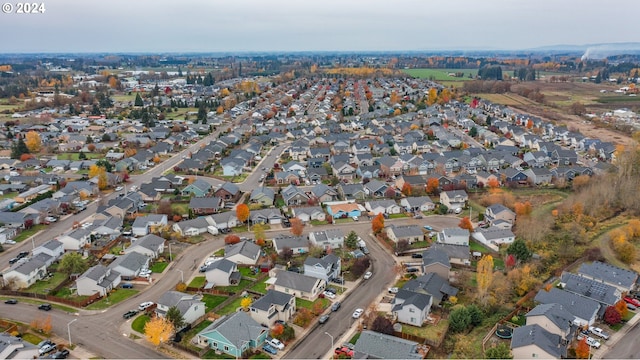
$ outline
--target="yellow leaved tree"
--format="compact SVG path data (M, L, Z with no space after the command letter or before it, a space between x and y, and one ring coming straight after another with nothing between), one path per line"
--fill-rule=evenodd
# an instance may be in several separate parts
M98 187L100 190L104 190L107 186L108 183L107 178L106 169L103 167L96 165L91 165L89 169L89 178L92 178L97 177L98 179Z
M171 321L159 316L156 316L148 321L145 325L144 330L145 335L148 341L157 346L161 343L167 342L170 338L174 330L174 327Z
M241 300L240 304L244 311L247 311L248 307L251 305L252 301L253 300L249 297L245 297Z
M39 133L35 131L29 131L26 135L26 137L25 144L31 153L36 153L40 151L41 145L41 138Z
M492 283L493 277L493 270L494 264L493 259L491 255L485 255L478 261L477 266L477 282L478 298L480 302L484 305L486 305L488 299L487 297L489 289Z

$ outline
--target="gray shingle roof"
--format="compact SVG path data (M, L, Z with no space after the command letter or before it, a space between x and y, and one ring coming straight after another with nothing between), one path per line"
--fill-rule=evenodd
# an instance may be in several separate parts
M427 196L424 196L420 197L408 197L404 199L411 207L418 207L426 203L429 204L433 204L433 201Z
M396 295L396 297L407 299L417 292L431 295L434 299L434 304L439 304L445 295L455 296L459 290L453 287L448 284L448 280L442 278L435 273L429 273L408 281Z
M289 302L293 295L285 293L271 289L269 289L266 294L251 304L251 307L261 310L266 311L274 304L281 306L285 306Z
M207 266L206 271L210 271L216 269L220 270L226 273L231 273L236 266L238 266L234 262L224 258L214 262Z
M55 239L51 239L53 240L50 240L41 245L41 247L51 250L54 250L64 245L61 242Z
M311 292L318 279L308 276L301 274L296 273L289 271L279 271L276 276L275 285L280 286L287 288L301 291L309 293Z
M565 331L569 330L575 318L571 313L564 309L562 305L555 303L549 304L540 304L526 314L526 317L539 316L543 316L547 318L551 321L557 326Z
M405 225L401 226L391 225L390 227L392 232L394 233L397 238L412 237L423 237L424 233L420 227L416 225Z
M281 249L285 247L294 248L309 247L309 241L305 236L277 235L273 240L277 248Z
M632 288L638 278L638 274L635 272L627 270L601 262L596 261L592 263L583 263L577 272L598 279L599 279L610 284L627 288Z
M418 343L389 335L384 334L367 330L364 330L355 345L355 351L369 355L370 357L382 359L420 359L424 357L417 352L418 347Z
M262 249L257 245L251 242L247 241L241 241L237 243L225 246L225 257L229 257L238 254L245 256L251 259L255 259Z
M150 235L146 235L139 239L135 241L135 243L131 246L139 246L153 251L157 251L160 245L165 243L165 239L159 236L152 234L148 234Z
M513 332L511 343L511 348L513 349L530 345L535 344L543 350L556 358L560 358L566 354L566 347L561 344L561 339L559 335L553 334L536 324L532 325L528 325L516 328Z
M467 245L457 245L451 244L433 243L432 248L438 249L443 251L447 254L449 258L462 259L468 259L470 255L470 247Z
M556 303L561 305L573 315L581 319L588 321L593 318L600 308L600 304L594 300L563 290L556 288L552 288L549 292L544 289L539 291L534 299L536 302L545 304Z
M17 263L11 266L10 271L15 271L22 274L27 275L31 273L35 270L44 267L45 263L38 259L34 258L30 258L30 259L23 263Z
M108 268L102 265L97 265L90 268L81 275L80 278L81 278L85 277L95 281L99 280L102 277L108 272Z
M449 257L445 251L435 248L433 246L423 252L423 259L422 257L423 266L427 266L432 264L439 263L444 265L450 268L451 267Z
M135 272L140 269L146 264L148 263L148 257L142 254L135 252L131 252L131 253L120 256L108 266L113 269L118 266L120 266L124 268Z
M561 277L561 282L564 286L564 290L578 294L592 299L607 305L613 305L622 298L619 291L616 287L574 274L564 272Z
M260 335L269 329L259 324L244 312L240 311L227 316L223 316L200 332L199 335L216 331L221 335L232 343L236 348L240 348L243 342L250 340L256 340Z

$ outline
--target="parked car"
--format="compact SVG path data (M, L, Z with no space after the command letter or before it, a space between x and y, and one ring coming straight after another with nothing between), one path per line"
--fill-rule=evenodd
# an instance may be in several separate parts
M10 265L14 264L20 260L19 258L15 257L11 259L10 258L9 263Z
M154 305L154 303L149 301L145 302L144 302L139 305L139 310L142 311L143 311L150 307Z
M319 321L318 319L319 324L323 324L326 323L329 319L329 315L327 314L323 315L319 318Z
M19 259L21 259L26 257L30 254L29 253L28 251L23 251L19 253L16 257Z
M605 340L607 340L609 339L609 335L600 328L598 327L591 327L593 326L589 327L589 331L599 337Z
M138 311L136 310L130 310L123 314L123 318L126 319L128 319L133 317L138 314Z
M49 344L54 345L54 343L49 339L45 339L38 343L37 346L38 348L42 348L44 346Z
M44 355L56 349L56 345L52 343L53 344L47 344L42 347L39 349L39 353L40 355Z
M362 252L366 255L368 255L370 253L369 249L365 246L361 248Z
M14 245L17 243L13 240L7 240L6 239L5 244L10 245Z
M420 269L418 268L412 267L408 267L410 268L406 268L406 272L409 273L415 273L420 271Z
M52 359L66 359L69 355L70 354L69 350L65 349L58 351L51 356Z
M628 309L632 311L635 311L639 308L633 305L634 304L627 303L627 309Z
M588 345L597 349L599 349L601 345L601 343L595 339L591 337L587 337L586 342Z
M325 290L322 294L327 298L331 299L335 299L336 295L334 293L326 291Z
M350 349L347 347L339 347L334 350L334 354L338 356L340 356L353 357L354 353L354 350Z
M5 304L17 304L18 301L15 299L9 299L5 301Z
M399 289L396 287L392 287L388 289L388 292L394 294L398 293Z
M626 296L624 297L624 301L637 307L640 307L640 300L638 300L632 297Z
M330 292L334 294L337 294L337 290L336 289L331 287L328 287L324 290Z
M268 353L273 355L277 355L278 352L277 349L270 345L266 343L265 343L262 348L264 351Z
M46 311L50 311L52 308L51 304L46 303L38 306L38 309L41 310Z
M341 278L335 278L331 279L331 282L337 283L338 284L342 284L340 285L344 284L344 280Z
M417 214L412 217L415 219L423 219L423 216L419 214Z
M341 303L338 301L337 301L333 303L331 307L331 311L334 312L336 311L341 307Z
M429 231L433 230L433 227L429 225L424 225L423 228L427 230L431 230Z
M356 216L354 216L352 217L353 221L359 221L358 217Z
M366 280L367 280L371 278L372 276L372 272L368 271L364 274L363 279Z
M424 256L420 253L414 253L410 256L413 258L421 258Z
M123 187L121 186L119 186L115 188L115 191L119 191L123 190Z
M267 342L268 344L279 350L283 350L285 346L280 340L273 338L271 338L267 340Z
M129 283L123 283L121 286L121 288L125 289L129 289L133 288L133 284Z
M365 311L361 308L357 308L352 315L353 318L356 319L360 317L363 313Z

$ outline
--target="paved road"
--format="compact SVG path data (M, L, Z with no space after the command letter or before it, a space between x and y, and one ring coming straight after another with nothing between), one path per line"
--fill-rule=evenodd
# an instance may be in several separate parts
M635 323L631 329L624 335L624 339L615 343L615 346L613 346L600 358L607 359L640 359L640 342L635 339L640 338L640 326L637 325L640 323Z

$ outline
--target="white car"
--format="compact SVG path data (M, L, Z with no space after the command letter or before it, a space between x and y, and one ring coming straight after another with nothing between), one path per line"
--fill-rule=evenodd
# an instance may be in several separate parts
M358 319L363 313L365 311L361 308L357 308L354 312L352 316L354 319Z
M372 276L372 272L368 271L364 274L363 279L366 280L367 280L371 278Z
M143 311L150 307L154 305L154 303L149 301L148 302L144 302L139 305L139 310L142 311Z
M588 345L597 349L599 349L601 345L600 342L591 337L588 337L586 340L586 342Z
M600 328L598 327L591 327L593 326L589 327L589 331L594 334L605 340L607 340L609 339L609 335Z
M151 270L147 269L142 269L139 274L142 276L149 274L153 273L152 272Z
M323 294L326 298L333 299L335 299L336 295L331 292L328 291L324 291Z
M123 190L123 187L121 186L119 186L115 188L115 191L119 191Z
M284 345L280 340L274 338L270 338L272 339L267 340L267 343L279 350L283 350L285 346Z
M388 289L388 292L394 294L398 293L399 289L396 287L392 287Z
M5 244L11 245L15 245L17 243L13 240L7 240L6 239Z

